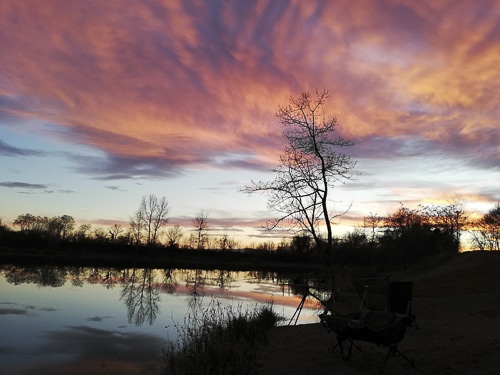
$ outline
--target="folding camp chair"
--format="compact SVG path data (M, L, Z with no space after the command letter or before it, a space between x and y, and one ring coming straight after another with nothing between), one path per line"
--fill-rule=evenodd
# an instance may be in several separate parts
M398 348L398 344L405 336L406 328L416 322L411 310L412 290L413 282L393 282L389 284L389 288L385 287L387 306L387 311L382 310L382 304L377 310L367 309L368 285L364 279L362 299L360 311L349 315L325 314L320 315L320 320L328 331L335 334L337 342L333 349L339 348L343 359L350 359L353 346L359 349L354 341L358 340L370 342L388 349L387 353L380 371L383 371L390 356L397 355L404 359L414 367L414 362L404 355ZM348 353L344 349L344 343L349 344ZM379 281L372 285L381 285Z
M409 281L402 281L398 282L392 282L389 284L388 301L388 312L393 313L406 315L410 317L417 328L419 328L417 323L415 314L412 313L412 304L413 282Z
M364 312L353 318L344 317L325 314L320 315L320 319L327 329L335 333L337 339L337 343L334 348L339 347L343 359L346 360L350 359L353 346L360 349L353 341L358 340L374 343L379 346L386 347L388 350L380 370L382 373L386 365L389 357L393 355L397 355L404 359L414 367L415 363L411 360L398 349L398 344L405 337L406 328L412 324L412 319L406 315L402 315L381 311L370 311ZM346 340L350 345L347 355L344 351L343 345Z

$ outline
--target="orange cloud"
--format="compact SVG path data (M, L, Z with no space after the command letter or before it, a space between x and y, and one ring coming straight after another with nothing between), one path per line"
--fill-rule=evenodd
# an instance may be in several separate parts
M331 93L327 115L338 115L342 133L355 139L378 138L422 138L436 145L459 141L464 145L499 137L497 108L500 56L498 51L499 10L493 1L429 2L397 1L360 3L351 1L321 2L292 2L286 5L272 1L244 4L240 2L221 3L218 7L207 4L194 8L181 1L145 1L138 4L43 2L26 3L6 0L0 6L0 41L3 51L0 61L1 96L10 100L1 109L13 115L51 123L66 131L53 133L67 142L80 142L104 151L111 160L108 170L127 162L159 168L243 165L251 158L246 167L265 168L275 163L282 146L281 130L274 115L278 104L286 104L287 98L304 90L328 87ZM233 163L217 164L221 158L232 159Z

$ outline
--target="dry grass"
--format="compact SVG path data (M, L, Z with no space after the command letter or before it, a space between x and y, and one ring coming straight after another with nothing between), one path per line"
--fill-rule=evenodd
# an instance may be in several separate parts
M241 305L235 306L222 306L217 300L213 300L204 308L201 300L194 300L191 311L185 318L183 325L176 325L178 335L176 340L167 345L164 351L164 374L181 374L185 375L194 374L253 374L256 370L256 358L258 347L267 342L267 330L276 324L280 318L272 309L272 305L268 305L249 311L243 311Z

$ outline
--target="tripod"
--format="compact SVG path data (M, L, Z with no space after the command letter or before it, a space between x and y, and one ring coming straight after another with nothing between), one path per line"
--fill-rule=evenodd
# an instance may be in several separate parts
M295 321L294 325L296 325L301 312L308 295L310 294L309 288L306 288L306 290L297 308L288 324L288 326L290 326L295 317Z

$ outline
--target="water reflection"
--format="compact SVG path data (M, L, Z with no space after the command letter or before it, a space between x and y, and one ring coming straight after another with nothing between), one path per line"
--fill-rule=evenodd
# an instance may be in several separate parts
M19 267L11 266L1 266L0 268L7 282L14 285L33 284L39 287L60 288L68 282L74 287L83 288L85 284L96 285L101 285L108 290L120 288L120 299L126 307L128 320L131 325L140 326L146 322L151 326L160 312L159 302L161 292L172 295L176 293L181 287L181 292L188 295L188 305L196 304L196 299L205 295L205 288L210 287L213 293L214 288L224 291L243 282L247 284L259 284L264 282L280 286L282 294L301 296L310 288L317 288L317 294L328 298L321 280L307 276L296 276L267 271L252 271L246 272L223 270L134 268L118 269L110 267L69 267L44 265Z
M141 358L149 358L152 362L160 355L163 341L175 339L185 319L195 319L210 310L210 304L250 310L260 303L273 302L275 311L289 319L302 298L294 296L294 290L290 285L291 276L274 272L244 272L223 270L115 268L105 267L48 266L0 266L0 274L2 334L0 338L0 373L45 373L56 368L67 368L82 369L86 364L91 365L85 373L100 373L102 363L114 373L127 373L122 371L125 362L130 360L136 367L145 363ZM301 322L317 322L316 311L309 309L308 316L303 313ZM150 346L141 346L143 341L147 341ZM135 370L128 373L139 373ZM29 366L29 372L24 366Z
M20 285L26 283L32 283L42 287L60 287L64 285L66 281L66 269L64 268L53 266L32 267L24 268L19 268L12 266L8 266L2 269L4 276L9 283L16 285Z
M126 278L122 284L121 298L124 302L127 309L127 313L129 323L133 323L137 326L142 325L146 320L151 326L156 319L159 312L159 303L160 297L159 290L155 288L152 269L133 269L131 270L126 270Z

